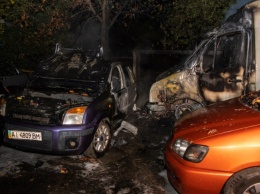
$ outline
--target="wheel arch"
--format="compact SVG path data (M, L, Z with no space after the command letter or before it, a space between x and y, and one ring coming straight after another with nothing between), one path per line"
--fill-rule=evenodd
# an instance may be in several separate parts
M229 184L234 186L241 178L243 174L253 172L259 172L259 176L260 174L260 166L253 166L251 167L245 168L238 171L234 173L233 174L233 175L229 177L223 186L221 190L221 194L231 194L224 191L228 188L226 188Z

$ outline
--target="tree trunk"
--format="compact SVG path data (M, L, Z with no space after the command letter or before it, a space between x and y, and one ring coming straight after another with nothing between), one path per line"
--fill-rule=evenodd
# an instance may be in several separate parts
M109 17L110 15L109 0L105 0L103 1L102 10L102 19L101 36L101 45L103 48L103 57L105 60L109 60L110 58L110 52L109 37L110 19Z

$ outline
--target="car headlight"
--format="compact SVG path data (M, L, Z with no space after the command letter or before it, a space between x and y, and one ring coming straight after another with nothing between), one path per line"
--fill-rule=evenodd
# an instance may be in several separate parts
M195 163L201 162L208 152L209 148L208 146L203 145L193 144L187 141L188 140L177 139L172 146L172 148L178 155L184 159L193 162L197 162Z
M77 107L69 109L65 114L63 121L64 126L65 125L74 124L82 124L83 122L83 118L85 111L87 107L85 106L81 106L83 107Z

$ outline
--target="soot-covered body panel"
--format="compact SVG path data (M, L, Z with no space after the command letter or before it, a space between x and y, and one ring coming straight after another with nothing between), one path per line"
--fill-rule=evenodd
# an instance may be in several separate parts
M237 13L232 16L219 28L208 33L207 36L195 50L193 54L186 60L182 67L170 73L163 73L150 88L149 101L147 106L151 114L158 116L173 116L179 118L187 113L199 108L205 105L230 99L241 95L249 91L254 91L259 89L258 63L260 62L259 54L257 52L259 37L257 32L259 29L258 25L260 17L259 10L259 0L240 9Z
M40 63L39 67L34 74L32 80L26 89L18 93L11 95L6 99L6 103L1 108L1 112L4 117L4 144L10 146L21 149L58 154L79 154L89 149L102 153L106 151L111 137L111 131L118 126L129 110L134 103L136 98L136 88L134 76L130 67L125 65L121 62L117 62L105 61L101 58L93 56L80 50L68 49L59 49L52 57ZM104 149L98 148L103 145L107 145Z

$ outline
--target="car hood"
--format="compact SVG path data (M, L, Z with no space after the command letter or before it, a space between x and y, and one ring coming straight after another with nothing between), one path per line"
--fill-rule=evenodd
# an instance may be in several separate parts
M175 138L180 138L185 139L189 141L195 141L230 132L236 130L243 129L243 128L260 124L260 112L252 109L244 105L240 102L239 98L235 98L230 100L214 104L197 110L175 122L174 133Z

